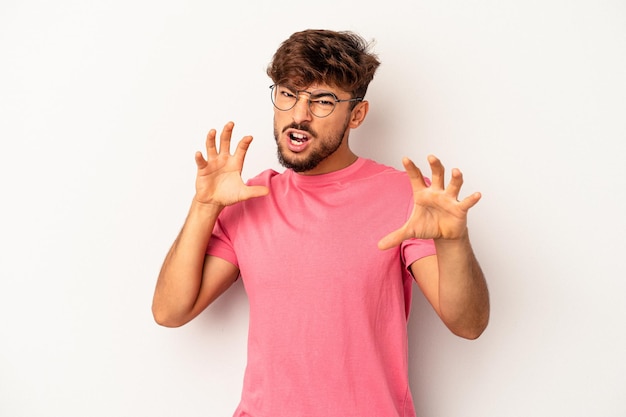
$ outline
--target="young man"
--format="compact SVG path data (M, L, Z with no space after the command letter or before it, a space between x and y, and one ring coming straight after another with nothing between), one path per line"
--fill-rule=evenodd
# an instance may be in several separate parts
M194 318L241 276L250 302L248 358L241 401L234 415L258 417L367 417L415 416L408 382L407 322L413 278L451 332L471 340L483 333L489 318L489 297L484 277L471 249L467 228L467 211L481 199L478 192L458 202L463 175L454 168L449 184L444 186L444 168L435 156L428 156L433 181L429 186L419 170L408 158L403 161L406 173L354 155L348 141L350 130L358 127L367 116L369 105L363 98L380 62L360 37L353 33L311 30L293 34L276 52L267 72L273 81L274 128L279 160L287 169L281 174L269 169L244 184L240 175L251 137L244 137L231 155L230 144L234 123L228 123L221 133L217 149L215 129L208 132L205 157L198 151L196 191L186 222L164 261L154 294L153 313L158 324L179 327Z

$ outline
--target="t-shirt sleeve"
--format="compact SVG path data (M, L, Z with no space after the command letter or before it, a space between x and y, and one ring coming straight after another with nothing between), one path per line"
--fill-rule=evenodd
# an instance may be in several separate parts
M234 249L233 244L227 231L223 223L221 215L216 223L206 251L207 255L217 256L239 267L237 257ZM225 211L221 213L225 215Z
M407 268L414 262L422 258L433 255L436 255L436 251L433 239L411 239L404 241L401 245L401 254L403 263Z
M233 264L239 268L240 267L236 251L236 249L241 249L237 246L239 241L237 239L239 228L242 222L243 213L247 210L256 211L260 209L253 207L257 199L253 199L240 202L236 204L225 207L220 214L213 230L212 235L206 250L207 255L215 256L223 259ZM277 173L276 171L269 169L255 177L245 182L248 186L259 185L270 186L270 181Z

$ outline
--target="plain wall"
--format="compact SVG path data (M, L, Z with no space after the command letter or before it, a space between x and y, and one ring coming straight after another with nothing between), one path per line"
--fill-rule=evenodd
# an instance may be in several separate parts
M438 154L448 168L461 167L466 179L463 194L481 190L484 199L470 212L471 237L492 293L492 318L488 330L476 341L461 340L449 333L417 291L410 321L410 378L420 417L626 416L626 269L623 262L626 245L626 168L626 2L615 0L456 1L234 1L224 2L192 1L0 1L0 239L0 416L231 416L239 399L245 360L248 306L240 282L190 324L176 330L156 326L149 307L161 261L181 227L194 191L194 151L202 149L206 132L235 120L235 136L254 135L243 174L247 178L266 168L277 168L266 66L279 43L297 29L322 28L355 30L374 42L382 63L368 94L371 109L365 124L352 133L351 142L357 153L400 168L402 156L409 156L426 169L426 154Z

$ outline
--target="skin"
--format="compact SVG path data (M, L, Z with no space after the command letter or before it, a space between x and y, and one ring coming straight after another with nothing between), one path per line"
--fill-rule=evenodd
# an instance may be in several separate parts
M317 118L309 111L307 94L301 94L299 100L294 108L286 112L274 109L274 131L280 158L297 165L310 158L315 154L325 154L324 149L335 149L313 168L298 172L304 175L318 175L342 169L356 161L357 157L351 150L348 143L349 131L359 126L365 118L369 107L368 102L359 102L351 112L349 102L337 103L335 109L329 116L322 118ZM308 137L306 150L302 152L296 152L289 150L290 133L299 133L304 134ZM305 89L309 91L323 90L335 92L339 99L350 98L350 94L323 84L317 84ZM301 126L300 130L290 126Z
M391 248L410 238L434 239L438 255L422 258L409 266L417 283L445 325L456 335L470 339L478 338L486 328L489 318L489 296L485 279L471 247L467 226L467 212L480 200L480 193L474 193L462 200L457 201L464 178L458 169L452 169L450 184L444 184L445 170L439 159L431 155L428 160L432 173L430 186L426 186L422 173L410 159L404 158L403 163L412 185L414 204L412 215L402 227L381 239L378 244L380 251ZM236 266L217 257L206 255L205 251L217 218L224 207L249 199L267 195L271 190L261 186L247 187L240 176L246 153L252 140L251 135L240 139L232 155L230 151L234 123L228 122L220 134L219 150L216 144L216 130L211 130L206 137L206 160L200 151L194 155L197 167L196 192L183 228L167 254L158 278L153 300L153 316L159 324L170 327L177 327L189 322L232 285L239 273ZM338 103L332 114L325 118L316 118L310 113L306 95L302 94L296 106L288 111L274 110L274 126L277 144L282 160L299 164L326 148L335 149L316 165L299 173L303 175L318 175L343 169L356 161L357 157L348 146L349 131L361 125L369 110L369 102L361 101L352 110L349 103ZM293 149L288 143L292 132L306 134L308 139L305 147ZM319 89L332 91L341 99L350 98L349 93L327 85L320 84L307 87L308 92Z

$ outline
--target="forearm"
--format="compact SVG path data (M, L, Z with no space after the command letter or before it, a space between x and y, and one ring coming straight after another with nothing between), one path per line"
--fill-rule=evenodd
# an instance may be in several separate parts
M488 324L490 310L488 289L483 273L473 252L467 232L461 238L452 240L440 239L435 239L439 272L439 309L442 319L452 332L462 337L473 339L477 338L484 330Z
M182 229L166 256L159 275L154 295L152 309L155 320L160 324L171 325L180 321L192 312L199 295L202 282L203 268L206 254L206 250L214 226L221 209L220 207L197 203L194 199Z

